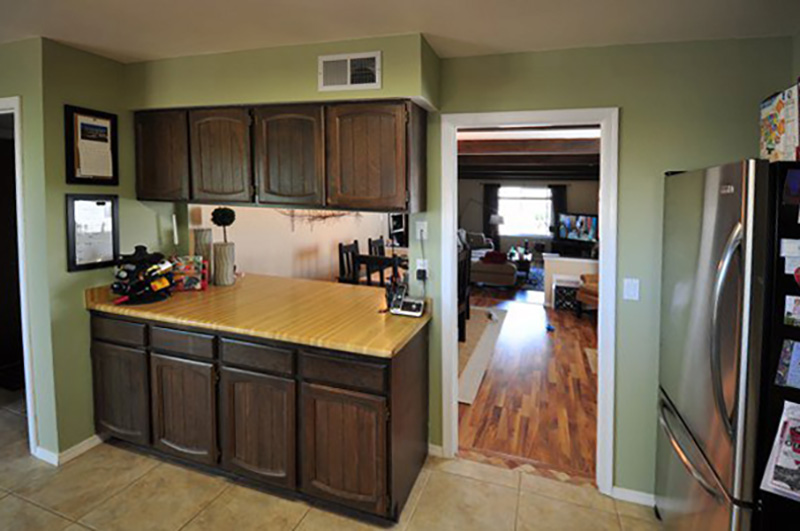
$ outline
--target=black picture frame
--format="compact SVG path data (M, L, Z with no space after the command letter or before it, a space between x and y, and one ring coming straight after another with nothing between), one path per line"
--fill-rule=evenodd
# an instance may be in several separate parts
M67 232L67 238L68 272L84 271L109 267L115 265L120 254L119 247L119 199L117 195L92 194L66 194ZM112 257L108 260L83 264L77 264L75 204L76 201L88 201L96 201L111 202L112 208Z
M118 136L117 115L110 113L88 109L71 105L64 105L65 158L66 162L66 184L102 185L107 186L119 186L118 154ZM96 118L109 120L111 124L111 141L112 177L98 177L84 176L78 177L77 170L78 159L77 155L76 130L77 119L80 115Z

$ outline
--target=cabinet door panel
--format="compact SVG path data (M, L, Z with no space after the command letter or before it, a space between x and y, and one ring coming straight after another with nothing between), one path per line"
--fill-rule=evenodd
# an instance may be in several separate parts
M189 149L187 111L154 111L137 113L135 117L136 139L136 168L137 198L144 200L189 200Z
M95 414L95 422L98 433L106 434L135 443L146 445L150 443L149 390L147 364L147 355L144 351L96 341L92 342L92 356Z
M322 132L322 107L318 105L260 107L254 111L255 124L254 157L259 201L266 203L293 204L323 206L324 174L324 150Z
M328 107L326 133L328 152L328 205L349 208L362 208L376 210L401 210L406 208L407 175L406 152L406 109L403 103L377 104L373 103L335 105Z
M253 201L252 188L252 177L250 165L250 118L247 109L226 109L193 110L189 112L192 171L192 199L204 201L247 202Z
M208 464L217 463L216 409L215 370L212 364L186 360L153 354L151 358L151 367L154 446L163 451L189 459Z
M389 510L386 481L388 468L386 431L387 419L387 403L385 398L313 384L303 383L302 388L302 490L306 493L386 517Z
M295 381L235 369L223 368L221 374L222 461L225 467L233 471L288 488L295 487Z

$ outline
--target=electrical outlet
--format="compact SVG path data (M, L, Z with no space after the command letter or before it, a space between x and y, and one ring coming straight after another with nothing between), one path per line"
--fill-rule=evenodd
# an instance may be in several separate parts
M428 225L427 221L416 221L416 231L417 239L422 241L427 240L428 234Z
M428 268L428 263L427 259L417 259L416 264L416 269L419 270L427 270Z
M623 285L623 300L638 301L640 297L639 290L639 278L624 278Z
M428 280L428 263L427 259L417 259L416 264L416 275L417 280Z

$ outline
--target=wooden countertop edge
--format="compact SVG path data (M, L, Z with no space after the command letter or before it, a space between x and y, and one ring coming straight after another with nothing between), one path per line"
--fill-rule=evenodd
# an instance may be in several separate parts
M400 317L419 321L418 327L401 340L396 342L392 350L378 349L371 349L367 347L354 347L352 343L340 343L333 341L318 340L281 334L252 330L206 322L175 318L152 311L142 310L128 306L116 306L105 303L97 303L90 301L85 296L85 308L90 311L110 315L190 327L264 339L287 342L301 345L381 358L391 358L398 353L419 333L424 329L431 319L430 301L427 301L425 314L421 318Z

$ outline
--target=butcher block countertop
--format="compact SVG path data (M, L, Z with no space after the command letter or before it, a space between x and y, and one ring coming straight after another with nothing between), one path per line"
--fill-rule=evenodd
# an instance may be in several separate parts
M390 358L401 350L430 320L429 307L422 318L410 318L381 312L385 307L385 291L380 288L311 280L248 274L231 287L211 286L204 292L178 292L164 302L141 305L115 305L111 302L115 297L107 286L91 288L85 291L85 302L88 310L126 317L282 341L384 358Z

